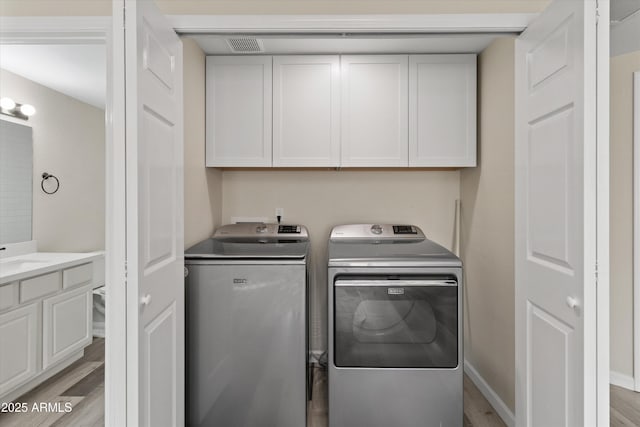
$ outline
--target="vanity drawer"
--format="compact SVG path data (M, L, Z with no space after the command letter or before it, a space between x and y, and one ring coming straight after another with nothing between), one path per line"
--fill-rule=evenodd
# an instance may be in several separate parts
M58 271L27 279L20 281L20 303L21 303L53 293L60 289L60 272Z
M10 308L18 304L18 282L14 282L12 283L0 286L0 311Z
M65 289L70 288L76 286L83 285L91 283L93 276L93 267L91 262L85 264L63 270L63 288Z

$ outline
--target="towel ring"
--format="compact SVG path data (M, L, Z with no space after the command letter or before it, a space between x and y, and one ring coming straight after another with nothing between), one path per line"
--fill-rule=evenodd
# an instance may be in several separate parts
M60 183L57 177L53 175L46 172L45 171L42 175L41 188L44 193L49 194L53 194L57 192L58 191L60 187ZM55 190L51 191L47 191L44 186L45 181L46 181L51 178L53 178L56 182Z

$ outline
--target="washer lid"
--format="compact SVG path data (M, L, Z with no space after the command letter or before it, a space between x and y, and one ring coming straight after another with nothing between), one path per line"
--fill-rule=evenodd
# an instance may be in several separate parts
M185 259L302 259L306 257L309 245L307 228L300 225L288 225L257 223L240 223L226 225L218 228L213 237L199 243L185 251Z
M210 238L197 244L185 251L185 259L304 259L308 251L308 241L299 242L286 243L278 242L231 242L221 241L214 238Z

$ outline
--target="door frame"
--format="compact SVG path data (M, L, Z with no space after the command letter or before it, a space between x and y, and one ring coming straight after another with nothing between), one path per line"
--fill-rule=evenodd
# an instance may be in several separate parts
M191 35L207 33L248 33L273 34L285 32L339 32L364 33L369 32L392 33L415 32L444 33L465 33L484 32L514 34L522 32L539 14L522 14L383 15L184 15L169 16L175 30L182 35ZM592 295L598 305L595 328L596 335L588 338L597 351L595 360L598 409L607 407L606 411L597 410L597 425L605 426L609 424L609 338L610 334L609 327L609 184L609 99L595 99L592 104L598 118L596 126L596 149L597 175L595 179L596 215L596 246L595 250L597 286ZM594 22L604 22L608 25L597 25L597 46L595 78L598 87L609 87L609 0L597 0L597 15ZM515 423L508 411L498 396L492 395L493 390L489 386L480 388L505 421ZM636 372L640 372L640 339L638 339L637 366ZM640 311L640 295L637 304ZM640 336L640 327L635 328ZM640 314L636 317L640 325ZM640 382L640 374L635 379Z
M610 422L610 269L610 117L610 0L597 0L596 33L596 88L606 88L608 96L604 99L596 99L596 174L596 283L595 298L597 306L596 323L596 349L597 391L596 395L597 409L597 426L609 426ZM597 96L601 95L601 91L597 89Z
M106 362L109 373L106 377L105 391L106 419L108 425L126 425L126 309L126 288L113 284L125 282L125 270L126 250L123 236L118 237L113 230L124 230L126 209L124 198L116 196L125 194L125 147L113 145L115 141L124 140L113 135L124 135L124 128L114 127L113 114L123 114L123 109L114 107L124 105L124 94L113 92L113 79L125 77L114 75L113 69L119 69L111 61L111 45L121 41L122 32L111 16L44 16L40 17L0 17L0 43L24 44L65 43L94 43L107 45L107 100L105 108L106 142L106 236L107 322ZM179 35L210 33L249 32L261 33L304 32L376 32L385 33L421 32L438 33L468 33L487 32L506 35L521 33L538 14L533 13L495 14L370 15L169 15L168 19ZM608 343L608 320L598 317L598 343ZM608 373L608 345L599 346L599 355L603 355L602 362L606 360ZM598 299L609 300L608 286L598 290ZM600 265L603 276L608 277L608 266ZM608 131L608 124L599 129L599 134ZM608 218L608 210L600 218Z
M106 77L105 132L105 248L106 323L105 368L105 407L110 409L104 413L107 425L124 425L124 419L120 415L125 414L126 402L126 341L118 339L126 336L126 312L117 308L125 306L126 298L125 288L114 286L114 283L124 283L125 240L116 238L117 224L125 224L125 203L117 196L124 193L124 146L120 147L115 146L113 122L114 105L118 105L118 101L112 90L113 66L111 62L112 34L112 16L70 16L2 17L0 19L0 44L26 45L33 44L84 44L106 45L107 64Z
M635 391L640 391L640 258L640 146L640 70L633 72L633 165L633 200L633 260L633 323L634 327L633 344L633 367L634 387Z

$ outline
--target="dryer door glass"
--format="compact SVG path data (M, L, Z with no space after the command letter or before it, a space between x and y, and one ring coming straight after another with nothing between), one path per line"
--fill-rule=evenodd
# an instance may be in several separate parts
M375 279L340 279L335 282L334 295L334 360L337 367L406 368L455 368L458 364L458 286L454 278L426 278L402 280Z

